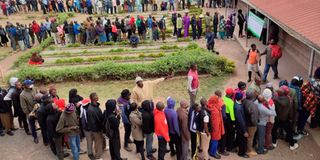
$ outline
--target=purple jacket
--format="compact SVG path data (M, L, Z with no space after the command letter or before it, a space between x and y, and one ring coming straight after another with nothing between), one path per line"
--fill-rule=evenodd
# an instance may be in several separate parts
M175 106L175 101L170 97L169 96L167 100L167 104L168 106L164 109L166 110L164 110L167 121L169 128L169 133L172 134L176 134L180 135L179 125L178 120L178 116L174 108Z

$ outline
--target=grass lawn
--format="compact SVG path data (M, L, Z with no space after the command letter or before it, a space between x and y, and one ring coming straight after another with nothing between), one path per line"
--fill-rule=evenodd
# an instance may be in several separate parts
M100 102L104 107L105 100L112 98L117 98L120 96L120 92L127 87L131 92L135 84L134 85L134 81L107 81L105 82L71 82L52 84L57 88L59 96L68 100L68 94L69 90L73 88L77 88L79 95L85 97L89 97L90 92L96 92L99 96ZM165 101L167 96L171 96L177 101L184 99L190 100L187 91L187 81L186 77L176 77L172 79L158 84L154 91L154 95L155 99L159 99ZM199 99L203 97L209 98L213 94L215 90L219 89L223 89L223 82L229 77L225 76L215 77L209 75L205 75L200 77L200 89L199 93L197 97ZM44 87L48 87L51 85L48 85Z

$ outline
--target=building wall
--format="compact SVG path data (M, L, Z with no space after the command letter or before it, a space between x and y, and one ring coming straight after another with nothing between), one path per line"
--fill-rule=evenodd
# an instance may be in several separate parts
M279 37L279 43L282 48L283 52L283 54L290 55L295 62L301 65L306 72L308 72L310 59L311 55L311 49L306 45L290 35L280 28ZM317 53L316 51L313 67L313 71L318 67L320 67L320 53ZM247 5L243 2L240 0L238 6L238 8L242 9L246 14L247 10ZM308 73L304 74L307 75Z

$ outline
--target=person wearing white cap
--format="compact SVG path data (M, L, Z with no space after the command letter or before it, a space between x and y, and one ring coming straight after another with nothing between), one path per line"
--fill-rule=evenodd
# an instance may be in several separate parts
M141 103L145 100L152 100L153 96L153 90L154 86L163 81L167 79L172 77L173 76L168 76L163 78L159 78L151 81L152 80L145 81L139 76L137 76L135 80L136 85L133 89L132 94L132 101L138 104L138 106L141 106Z

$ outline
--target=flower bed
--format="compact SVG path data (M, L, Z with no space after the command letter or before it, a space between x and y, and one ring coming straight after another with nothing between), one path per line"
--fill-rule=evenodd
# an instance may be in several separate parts
M198 69L200 74L209 74L218 75L226 73L232 73L235 67L234 63L229 61L223 57L217 56L205 50L200 48L192 49L192 45L188 50L183 50L164 57L160 58L155 61L151 63L145 64L141 63L133 64L122 64L111 62L102 62L95 65L86 67L78 68L77 67L73 68L49 69L43 70L39 68L30 66L24 67L10 76L16 76L21 79L30 78L34 79L38 82L47 83L54 82L73 81L96 80L121 80L134 79L137 74L144 77L154 77L163 76L169 74L173 72L179 75L183 75L186 74L189 68L190 64L194 63L198 64Z

